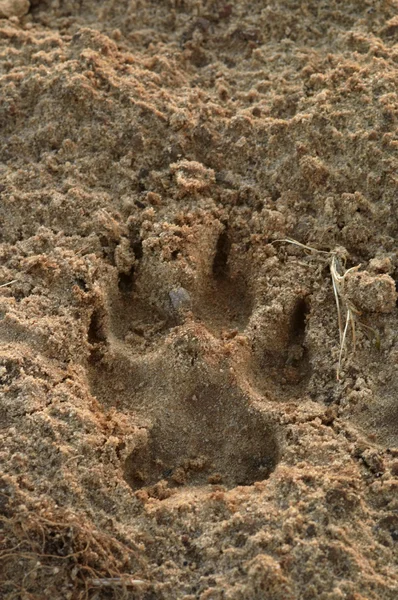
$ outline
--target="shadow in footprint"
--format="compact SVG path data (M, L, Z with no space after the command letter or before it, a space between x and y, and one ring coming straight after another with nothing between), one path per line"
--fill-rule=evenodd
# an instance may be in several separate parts
M128 273L119 273L118 286L119 291L123 294L130 294L134 291L135 273L135 268L136 267L132 266Z
M129 271L125 273L123 272L119 274L118 285L119 291L123 294L131 294L135 288L136 270L137 262L135 262L132 266ZM136 260L137 261L141 260L143 256L143 247L142 240L135 234L133 238L130 242L130 246Z
M206 386L198 385L191 393L180 400L173 410L165 410L148 433L146 442L134 450L128 458L125 465L125 479L134 490L153 485L165 479L169 487L181 485L201 485L211 483L219 483L231 488L237 485L250 485L257 481L267 479L279 461L280 447L275 427L263 412L250 405L240 390L211 384Z
M87 338L90 348L89 364L93 365L99 361L100 361L103 356L106 346L107 337L106 332L107 327L106 326L107 317L104 307L95 308L91 316L87 334Z
M237 263L236 247L234 257L232 257L232 244L228 228L219 235L217 242L211 270L211 280L206 283L204 293L200 295L195 307L195 313L208 324L209 328L217 332L227 329L236 329L243 331L250 317L252 309L252 299L248 289L248 283L247 274L244 270L245 266L242 260L242 266L238 268Z
M231 244L228 233L226 228L220 235L218 239L216 247L216 251L213 262L212 269L212 273L215 280L220 281L226 280L229 274L229 266L228 261L231 248Z
M309 307L306 299L302 297L297 299L297 301L293 309L290 320L288 346L285 355L285 366L290 367L296 370L299 378L301 379L307 374L308 366L308 353L304 345L305 341L306 327L307 318L309 311Z
M268 391L275 385L280 392L284 388L290 395L301 394L303 386L307 383L310 376L310 363L307 349L305 344L307 320L309 311L309 304L306 297L297 297L290 307L286 306L283 316L279 323L268 323L266 318L252 328L256 331L253 337L253 347L252 370L257 388Z

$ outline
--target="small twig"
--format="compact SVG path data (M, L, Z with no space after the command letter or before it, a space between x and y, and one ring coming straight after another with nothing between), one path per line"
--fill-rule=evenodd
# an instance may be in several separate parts
M144 580L135 579L131 578L115 577L111 577L107 578L96 578L91 580L90 583L95 587L111 587L115 586L128 587L140 587L146 583Z
M17 279L13 279L15 280L12 280L6 283L0 285L0 288L5 287L14 283L17 282Z
M74 455L70 457L63 463L63 465L64 467L71 462L71 461L76 460L80 458L84 458L84 455Z
M286 239L281 239L273 240L272 244L273 243L280 242L284 242L292 244L305 249L319 253L330 255L334 253L327 251L321 250L308 246L290 238L284 238Z

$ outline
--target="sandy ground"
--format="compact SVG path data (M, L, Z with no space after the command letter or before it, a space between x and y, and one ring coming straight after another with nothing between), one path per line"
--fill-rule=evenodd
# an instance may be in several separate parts
M398 339L395 282L398 278L398 134L398 3L386 0L259 0L232 2L217 0L0 0L0 272L0 298L0 598L10 600L110 600L120 598L151 600L396 600L398 596ZM341 338L330 270L334 260L338 276L361 264L338 282L342 330L350 313L339 369ZM289 238L324 253L281 241Z

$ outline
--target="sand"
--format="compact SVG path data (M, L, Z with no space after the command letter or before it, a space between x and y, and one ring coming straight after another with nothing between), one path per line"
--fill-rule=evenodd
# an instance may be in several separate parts
M9 600L99 600L123 598L149 600L395 600L398 596L398 316L395 283L398 279L398 136L398 3L391 0L314 1L128 0L1 0L0 5L0 341L0 597ZM337 263L342 329L350 312L340 363L341 336L330 270L333 259Z

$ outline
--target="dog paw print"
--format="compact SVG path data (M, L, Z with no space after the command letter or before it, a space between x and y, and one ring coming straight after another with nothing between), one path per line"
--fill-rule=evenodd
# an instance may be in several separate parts
M309 373L309 361L305 347L306 323L309 305L305 290L289 289L288 294L267 303L263 293L259 291L253 266L227 227L216 221L210 226L204 227L179 247L163 252L162 243L155 239L143 242L141 256L130 273L108 281L102 304L93 313L87 336L92 350L88 368L92 392L107 408L115 407L141 423L141 433L132 447L124 467L125 479L134 490L143 490L163 498L180 486L221 484L225 486L248 485L267 478L277 466L281 455L281 434L274 409L274 392L288 386L300 385Z

